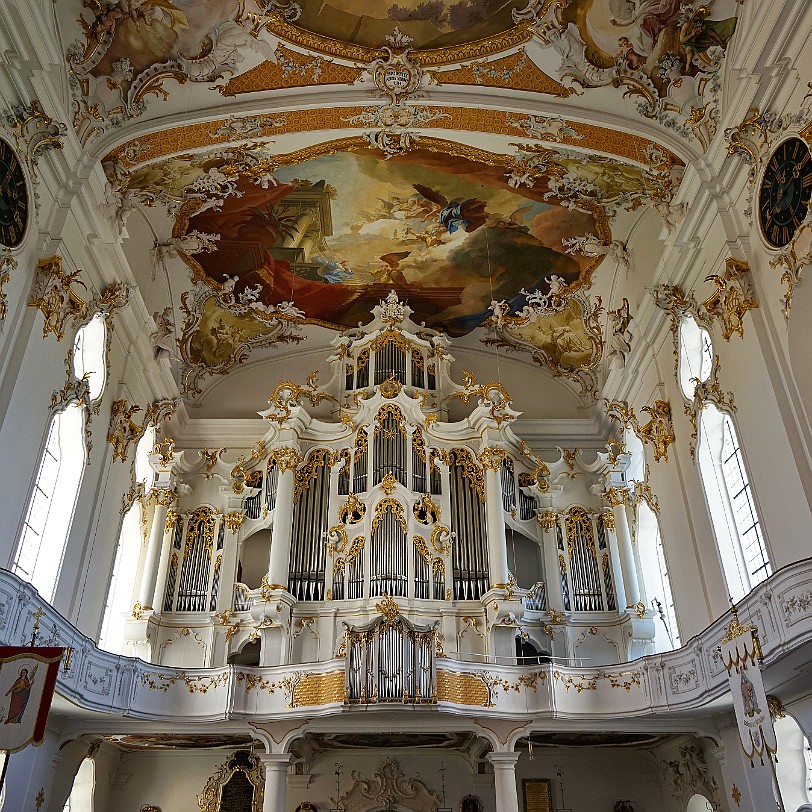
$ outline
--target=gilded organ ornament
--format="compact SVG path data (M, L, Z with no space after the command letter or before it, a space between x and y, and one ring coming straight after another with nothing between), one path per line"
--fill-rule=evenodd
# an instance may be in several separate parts
M140 425L132 420L133 415L141 411L141 407L135 404L131 406L124 398L113 401L107 439L113 447L113 460L126 461L130 447L137 444L143 436L150 425L159 428L163 421L171 418L180 403L176 400L159 400L149 406Z

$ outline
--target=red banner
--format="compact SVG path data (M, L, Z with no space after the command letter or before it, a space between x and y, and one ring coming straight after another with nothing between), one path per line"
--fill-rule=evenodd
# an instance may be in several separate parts
M43 739L58 672L64 649L60 647L0 647L0 751L15 752L31 744L39 745Z

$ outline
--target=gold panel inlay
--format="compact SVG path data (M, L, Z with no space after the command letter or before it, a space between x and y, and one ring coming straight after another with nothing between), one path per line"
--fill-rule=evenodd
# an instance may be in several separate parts
M293 707L316 706L343 702L344 694L344 670L339 670L323 674L305 675L295 688L293 694Z
M438 669L436 676L437 684L437 701L445 701L463 705L482 706L488 706L489 702L488 691L483 681L474 676L467 674L459 674Z
M229 135L216 135L216 131L228 126L228 119L218 119L154 132L124 143L112 150L103 160L118 159L128 169L171 155L229 142ZM649 163L645 152L653 146L659 147L676 165L684 164L678 157L657 143L633 134L586 123L566 121L583 137L576 142L565 138L562 143L572 143L585 150L595 150L644 164ZM431 106L425 109L450 116L421 124L422 129L436 128L507 135L519 139L527 137L509 122L517 115L503 110ZM352 128L347 119L361 115L365 108L353 106L337 108L283 111L284 120L276 122L276 126L260 133L257 137L302 132L321 131ZM320 155L361 148L370 149L370 143L361 136L353 136L324 144L291 155L277 156L279 165L297 163ZM420 147L431 148L427 139L423 139ZM510 156L502 156L505 163L510 163Z
M354 84L364 72L361 68L341 65L315 57L304 55L280 45L276 50L277 62L267 61L233 78L225 85L219 88L221 95L228 96L286 88L334 84ZM317 66L317 78L314 70Z

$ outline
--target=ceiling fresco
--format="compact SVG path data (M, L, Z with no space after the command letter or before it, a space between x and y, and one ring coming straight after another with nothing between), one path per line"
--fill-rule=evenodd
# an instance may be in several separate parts
M182 96L185 105L205 112L212 93L229 95L326 84L350 85L375 92L376 69L391 66L382 78L391 84L392 103L438 98L452 85L503 87L580 106L580 95L599 93L589 105L607 115L616 115L619 96L631 97L636 115L658 122L670 138L676 136L692 148L706 148L715 131L722 86L722 65L736 28L737 0L715 0L702 4L677 0L461 0L402 0L398 3L358 0L340 5L304 0L85 0L82 10L66 2L58 7L66 29L77 36L66 43L69 77L75 104L74 127L82 140L91 140L143 115L160 115L160 102L172 105L179 85L188 85ZM400 107L400 127L425 124L413 115L404 117Z
M371 308L393 290L414 309L417 321L491 351L510 349L568 382L573 393L594 400L605 359L623 364L633 315L611 279L632 267L627 241L633 222L651 210L668 231L686 214L686 205L674 202L686 161L706 147L716 130L725 56L736 34L737 0L465 0L350 0L341 4L308 0L80 0L58 3L77 135L85 147L98 146L108 183L104 212L123 236L128 216L140 208L154 236L153 259L166 273L170 298L156 314L155 352L169 354L186 398L200 397L204 386L250 358L302 341L329 341L332 333L368 320ZM133 246L131 260L142 263L143 246Z
M543 190L508 188L502 169L462 157L418 150L386 162L371 154L343 152L276 169L275 184L265 189L242 177L237 184L238 193L227 198L220 210L207 210L189 218L189 230L219 235L215 252L198 254L193 262L219 287L229 275L237 298L251 295L253 310L290 301L311 319L346 329L367 318L372 308L392 289L414 309L414 320L456 336L469 332L488 317L491 300L506 300L513 309L523 303L522 290L547 288L553 275L572 287L595 261L565 254L560 239L599 229L592 214L568 210L545 200Z
M595 370L603 355L601 298L588 296L595 270L608 257L623 258L622 243L613 239L609 223L623 211L631 212L650 202L666 204L679 180L679 167L662 150L647 148L648 165L642 166L564 148L551 150L524 144L505 155L437 139L425 139L420 148L384 160L364 139L348 138L289 153L278 153L270 143L223 147L125 169L119 153L104 163L123 217L137 202L173 217L172 237L156 246L160 261L171 264L175 290L183 290L177 322L181 384L187 397L200 395L202 382L246 361L255 349L303 341L305 324L341 330L369 320L370 310L393 289L413 308L416 320L456 337L475 332L481 343L529 354L535 362L573 383L581 395L594 396L598 383ZM179 260L186 265L191 288L182 279Z

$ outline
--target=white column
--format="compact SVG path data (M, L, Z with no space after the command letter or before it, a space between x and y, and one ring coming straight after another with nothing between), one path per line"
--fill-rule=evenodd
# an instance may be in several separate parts
M514 752L492 752L486 756L494 768L494 778L496 801L496 812L519 812L519 804L515 770L515 766L519 758L519 754Z
M618 607L620 611L628 607L634 606L640 599L638 576L625 504L620 498L612 498L611 502L615 526L615 533L617 540L619 557L625 594L625 608L622 604Z
M170 487L152 488L149 494L149 499L155 501L155 508L150 532L138 601L144 609L153 608L153 600L155 593L162 547L165 531L165 524L169 506L173 503L176 497L175 491Z
M288 765L290 761L290 754L266 754L259 754L259 758L265 769L265 784L263 802L263 812L285 812L286 804L286 778Z
M278 463L279 467L275 505L270 547L269 582L275 585L280 585L287 589L288 582L292 528L295 473L293 467L287 468Z
M498 468L486 467L484 476L485 486L486 526L487 533L489 558L489 570L490 586L507 583L509 575L505 527L503 514L502 491Z
M542 545L545 579L545 586L548 609L553 609L558 612L565 611L556 530L557 518L555 512L551 510L540 511L538 519L542 530Z
M166 522L164 527L165 532L162 544L160 557L152 602L153 609L157 612L161 612L165 595L166 582L174 536L175 528L175 522L183 522L184 518L176 515L174 521L167 529ZM169 516L169 512L167 512L167 519Z

